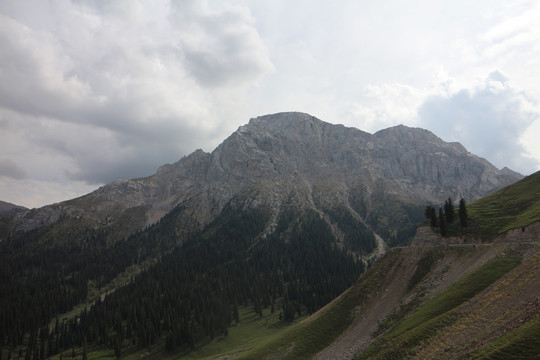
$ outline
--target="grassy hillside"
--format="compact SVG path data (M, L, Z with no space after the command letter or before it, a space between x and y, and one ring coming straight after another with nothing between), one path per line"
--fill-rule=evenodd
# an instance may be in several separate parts
M259 346L240 353L230 352L227 356L231 359L330 359L355 357L361 359L398 359L402 358L435 359L469 358L490 359L521 359L534 358L540 350L535 332L538 328L540 306L536 300L540 293L536 285L540 280L540 245L525 244L513 248L503 244L491 244L472 248L401 248L393 249L364 274L355 285L322 310L294 326L281 332ZM422 271L426 259L435 257L434 263L430 263L427 272ZM416 279L419 272L425 273L420 280ZM465 337L458 334L467 333Z
M298 324L279 333L259 346L240 353L230 352L228 358L251 359L309 359L313 358L330 359L343 356L370 359L428 358L433 359L468 358L487 359L520 359L537 358L540 348L537 337L540 321L540 306L537 301L540 291L537 285L540 281L540 246L533 244L514 245L494 244L467 248L412 248L394 249L381 259L346 292L322 310ZM490 196L469 205L469 214L473 221L470 231L493 236L512 228L524 226L540 220L540 172L529 177Z
M469 216L474 219L474 222L478 227L477 231L488 234L500 234L510 229L525 226L535 222L540 221L540 171L534 174L493 194L472 203L468 207Z
M289 329L274 340L241 355L238 359L261 359L265 358L288 359L310 359L319 352L329 345L350 326L353 320L353 310L357 307L362 307L369 299L369 294L376 292L379 286L384 280L388 271L399 256L401 249L393 249L385 258L365 274L356 284L326 307L294 327Z
M213 340L206 339L196 344L195 351L167 352L163 339L150 347L138 350L131 348L121 354L124 359L306 359L338 359L348 351L347 358L368 359L398 359L402 358L431 359L535 359L540 351L540 345L537 334L540 328L540 287L540 244L524 244L512 246L504 244L490 244L469 248L396 248L391 250L360 278L358 282L334 301L311 316L297 319L292 325L281 321L278 312L272 313L265 308L261 317L254 313L251 306L240 308L240 323L229 329L228 336L219 335ZM88 359L115 359L114 350L92 346L89 350ZM76 357L82 357L82 348L75 348ZM72 357L70 349L64 353L64 357Z
M210 341L206 339L196 343L195 350L171 351L166 350L164 338L152 346L144 349L131 348L125 349L121 354L121 358L126 360L153 359L209 360L219 358L235 357L265 342L271 341L285 332L292 325L279 319L279 312L271 313L270 309L263 309L263 316L261 317L254 313L252 307L239 307L240 324L230 327L227 336L221 335ZM88 355L88 360L111 360L116 359L114 350L103 346L94 346L89 348ZM77 358L81 358L83 351L83 347L76 347L74 350ZM73 350L69 349L62 354L64 359L71 358ZM61 358L59 354L51 358L57 360ZM301 322L304 318L295 319L295 323Z
M396 359L405 358L413 354L413 349L422 342L426 342L442 328L455 322L458 317L457 308L515 267L522 261L519 253L509 250L502 253L476 270L468 274L425 303L400 322L383 336L373 343L357 359L385 359L389 358Z

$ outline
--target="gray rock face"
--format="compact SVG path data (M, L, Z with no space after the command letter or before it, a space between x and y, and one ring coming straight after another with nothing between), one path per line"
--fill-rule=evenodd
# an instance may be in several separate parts
M329 124L304 113L281 113L254 118L246 125L242 126L211 153L198 150L175 163L161 166L155 174L146 178L120 180L102 187L83 197L29 211L16 217L16 228L24 231L41 226L52 224L64 217L79 217L98 226L104 226L128 215L135 228L141 228L158 220L176 206L182 206L186 218L202 226L210 221L231 201L245 207L266 206L277 212L284 206L308 207L318 210L336 203L350 207L350 199L360 196L369 208L369 198L376 193L401 197L417 203L438 203L450 196L455 199L463 197L470 201L519 180L522 176L507 169L499 170L485 160L470 153L459 143L446 143L427 130L398 126L370 134L354 128Z

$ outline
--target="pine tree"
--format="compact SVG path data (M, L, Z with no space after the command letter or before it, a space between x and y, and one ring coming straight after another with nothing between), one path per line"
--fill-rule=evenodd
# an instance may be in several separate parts
M446 217L445 216L443 213L443 211L440 207L439 210L439 220L440 232L442 236L445 236L447 231Z
M465 200L462 198L460 201L459 205L459 209L458 214L460 219L460 223L462 227L466 227L467 225L467 212Z
M83 360L87 360L87 341L86 337L84 337L83 342Z
M239 313L238 306L235 300L233 307L233 315L236 322L238 324L240 319L239 318Z
M451 198L447 198L449 199L445 202L444 209L445 214L447 223L449 224L453 223L454 219L454 206Z
M431 206L427 206L424 213L426 218L429 219L430 219L430 224L432 227L436 227L438 223L437 221L437 217L435 208Z
M121 358L121 350L122 352L120 339L117 335L115 338L114 348L114 352L117 360Z

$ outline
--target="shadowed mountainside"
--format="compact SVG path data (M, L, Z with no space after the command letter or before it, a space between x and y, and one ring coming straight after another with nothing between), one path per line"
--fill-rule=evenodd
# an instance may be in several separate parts
M427 226L421 226L410 247L392 249L372 266L353 286L330 304L276 340L243 354L242 359L268 358L283 359L309 358L324 359L458 359L466 358L483 359L536 359L540 353L540 343L537 335L540 330L540 251L540 234L538 228L540 213L538 209L540 171L470 205L472 217L477 225L467 233L468 244L460 237L442 237ZM495 228L487 237L485 232L494 222L507 231L497 233ZM515 230L529 235L520 237L509 235Z

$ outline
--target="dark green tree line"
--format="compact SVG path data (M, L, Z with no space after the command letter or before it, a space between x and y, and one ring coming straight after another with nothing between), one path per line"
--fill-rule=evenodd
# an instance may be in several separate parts
M84 244L74 245L75 250L62 249L59 256L65 256L68 250L76 257L66 263L54 259L45 260L20 253L20 260L3 266L1 291L13 291L13 297L3 296L1 344L13 348L23 344L23 338L29 335L24 356L30 360L40 359L63 351L82 347L84 356L89 346L104 345L115 350L118 358L127 347L146 348L163 340L168 350L193 348L198 341L226 334L231 323L241 321L237 307L248 306L261 316L263 308L281 312L286 322L315 311L333 299L353 283L364 269L362 262L355 260L353 254L337 244L328 224L315 212L290 211L282 214L273 233L265 237L260 236L269 218L269 213L263 209L246 211L229 207L202 231L179 241L174 219L166 217L160 223L110 246L100 233L88 233L92 240L101 245L93 249ZM137 276L128 284L98 301L75 318L64 321L57 320L53 329L47 326L50 319L85 299L88 282L105 283L125 267L142 261L151 256L158 256L159 262ZM349 243L367 252L372 245L370 237L359 224L342 214L335 217L341 222L346 218L351 223L339 225L347 229ZM22 269L25 275L37 277L30 284L21 278L8 279L16 269ZM84 247L90 252L89 259L77 258ZM24 262L35 262L35 267L26 268ZM365 237L366 245L353 236ZM24 312L23 306L27 306L28 316L18 314ZM70 303L62 299L71 296ZM80 287L81 294L74 292Z
M448 232L448 227L454 223L455 217L455 209L451 198L449 198L445 201L444 208L439 208L438 214L433 206L427 206L424 211L424 216L430 220L430 226L439 228L441 235L446 236ZM459 203L458 216L460 220L460 226L463 228L467 226L467 212L465 200L462 198Z

